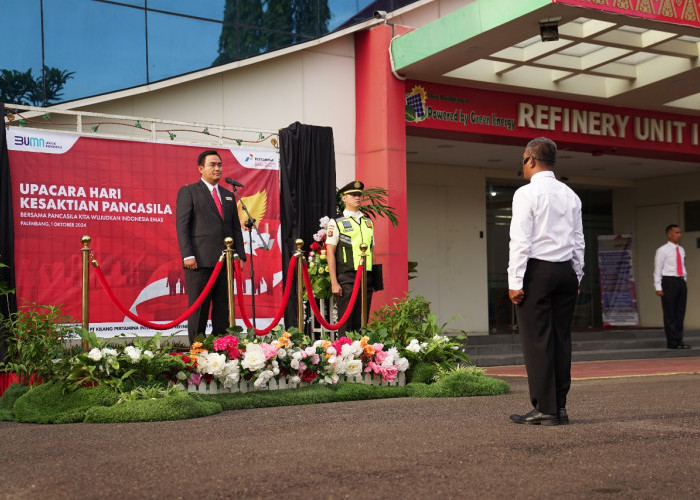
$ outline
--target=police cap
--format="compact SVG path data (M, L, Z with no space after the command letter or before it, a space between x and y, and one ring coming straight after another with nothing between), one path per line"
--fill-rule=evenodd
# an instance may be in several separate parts
M355 180L350 182L339 190L343 195L348 194L352 194L354 193L361 194L364 189L364 183L357 180Z

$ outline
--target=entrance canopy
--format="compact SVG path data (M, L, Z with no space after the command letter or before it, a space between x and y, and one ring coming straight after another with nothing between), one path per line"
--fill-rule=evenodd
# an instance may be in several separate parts
M471 95L462 94L465 112L477 102L476 95L481 91L504 91L505 100L519 102L533 95L534 115L546 106L577 107L595 113L601 112L623 119L630 114L626 137L588 137L583 145L580 137L571 144L562 144L568 151L568 175L602 176L628 180L697 171L700 157L697 134L700 117L700 25L696 2L689 0L477 0L468 5L393 40L391 46L394 70L411 81L447 84L454 89L461 87ZM491 167L512 169L512 158L519 156L525 140L507 132L502 135L470 137L469 135L430 131L427 121L407 128L408 161L429 161L459 165L467 158L483 161ZM672 140L669 132L658 149L648 143L633 144L635 120L642 124L648 115L653 125L677 128ZM488 99L484 95L478 101L502 107L504 101L494 93ZM554 30L558 40L543 41L541 25ZM561 125L550 121L552 132L541 130L537 135L553 135ZM488 147L488 142L501 144L499 148ZM591 172L591 154L597 158Z
M602 103L607 105L681 113L700 113L700 19L695 0L477 0L461 9L393 40L391 47L395 71L413 80L425 80L475 88L494 89ZM559 40L542 42L540 24L556 25Z

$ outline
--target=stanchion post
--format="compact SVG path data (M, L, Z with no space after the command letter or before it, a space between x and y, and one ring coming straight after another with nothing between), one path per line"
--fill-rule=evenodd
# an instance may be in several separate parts
M366 252L369 246L363 242L360 246L361 254L361 264L363 268L361 280L361 327L366 327L367 323L367 281L366 258Z
M239 259L239 257L232 247L234 242L232 237L226 237L224 241L226 248L225 252L226 256L227 285L228 301L228 311L229 327L235 326L235 306L234 275L233 269L234 261Z
M82 254L82 308L81 313L82 325L82 329L86 331L89 330L89 274L90 256L91 250L89 247L92 238L88 235L83 235L80 242L84 245L81 250ZM88 351L90 347L86 339L82 339L82 346L85 351Z
M298 327L300 332L304 332L304 325L303 288L303 253L302 248L304 243L302 239L297 239L295 243L297 250L295 254L297 259L296 266L297 292L297 305Z

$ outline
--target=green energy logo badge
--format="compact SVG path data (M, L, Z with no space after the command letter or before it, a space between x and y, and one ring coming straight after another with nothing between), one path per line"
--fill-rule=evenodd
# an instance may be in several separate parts
M426 100L427 94L424 88L419 85L415 85L405 97L405 113L406 121L415 123L423 121L427 118Z

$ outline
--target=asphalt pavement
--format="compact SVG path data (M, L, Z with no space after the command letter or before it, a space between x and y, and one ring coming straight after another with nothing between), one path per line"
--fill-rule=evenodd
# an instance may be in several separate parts
M700 497L700 373L585 378L573 381L568 406L570 426L528 426L511 423L509 414L529 411L526 379L521 376L501 376L511 384L511 392L505 396L432 399L408 398L233 411L199 419L155 423L40 425L0 422L0 497L9 499L274 498L451 498L510 499L627 498L692 499Z

